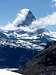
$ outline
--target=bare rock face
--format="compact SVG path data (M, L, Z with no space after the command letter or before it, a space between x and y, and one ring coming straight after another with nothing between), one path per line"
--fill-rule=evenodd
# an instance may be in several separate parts
M56 75L56 44L54 45L53 45L46 49L41 52L39 56L36 55L33 59L33 60L28 62L25 70L24 71L24 75Z

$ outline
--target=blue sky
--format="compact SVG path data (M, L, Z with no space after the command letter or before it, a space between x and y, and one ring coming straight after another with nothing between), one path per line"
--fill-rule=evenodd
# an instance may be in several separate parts
M0 24L5 24L9 22L7 21L13 21L15 19L16 15L21 9L25 8L29 8L37 18L43 17L48 15L49 14L50 14L55 11L56 11L55 7L53 7L51 6L52 2L52 0L0 0Z

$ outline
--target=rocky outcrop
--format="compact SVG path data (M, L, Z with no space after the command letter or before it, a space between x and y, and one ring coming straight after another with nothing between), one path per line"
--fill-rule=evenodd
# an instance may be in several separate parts
M56 44L53 45L48 48L43 50L40 54L35 56L32 60L33 61L29 61L26 65L27 65L24 71L24 75L56 75Z

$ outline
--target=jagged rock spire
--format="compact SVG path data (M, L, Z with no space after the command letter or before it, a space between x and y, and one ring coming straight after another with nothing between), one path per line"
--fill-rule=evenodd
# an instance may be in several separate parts
M13 22L14 25L19 26L21 25L22 26L28 25L27 26L31 24L33 20L37 19L35 17L29 9L22 9L20 12L20 14L19 12L16 18Z

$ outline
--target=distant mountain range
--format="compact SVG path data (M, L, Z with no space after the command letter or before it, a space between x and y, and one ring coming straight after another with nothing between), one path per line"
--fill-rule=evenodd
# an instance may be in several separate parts
M41 50L45 48L48 42L50 43L51 42L56 39L55 37L51 36L51 33L45 28L34 28L36 27L32 28L32 23L36 21L36 18L35 17L29 9L22 9L17 15L16 19L11 23L8 24L2 27L0 27L0 40L3 40L1 44L5 44L10 45L10 44L14 46L27 48Z

